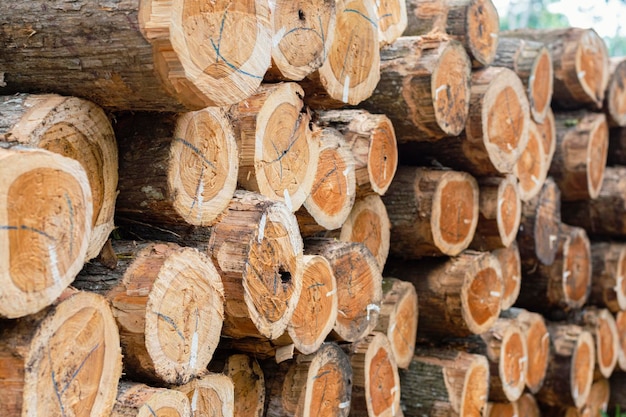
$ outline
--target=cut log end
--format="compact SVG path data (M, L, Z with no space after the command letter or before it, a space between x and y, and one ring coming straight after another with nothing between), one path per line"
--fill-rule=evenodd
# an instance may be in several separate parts
M512 177L507 177L506 181L502 181L498 187L498 198L497 203L498 207L497 214L497 221L499 233L503 246L509 247L515 239L518 231L521 219L521 200L519 194L518 182Z
M468 50L478 67L491 65L495 57L498 43L499 29L500 24L499 20L499 16L494 4L491 0L476 0L470 2L466 12L467 26L467 43Z
M513 306L519 295L522 277L521 268L521 260L517 243L515 241L507 248L497 249L492 252L499 262L502 271L503 285L503 292L502 297L501 310L506 310Z
M137 383L121 382L120 384L118 397L114 408L111 417L124 417L130 415L141 417L165 416L170 417L191 417L192 413L190 403L187 397L184 393L174 390L162 388L155 388L142 384Z
M263 372L257 361L248 355L240 354L236 354L228 357L224 369L224 374L232 379L234 387L234 416L249 417L258 417L264 414L264 408L266 392L265 380Z
M533 118L537 123L541 123L545 120L546 114L550 106L553 90L553 71L554 73L552 58L549 51L546 47L542 47L535 60L532 67L528 85L528 95L530 104L530 108Z
M475 417L483 416L483 411L487 404L487 398L489 390L489 380L490 376L489 369L489 365L486 357L478 355L473 355L474 359L466 371L463 384L461 388L461 395L459 409L459 415Z
M432 215L430 220L434 244L444 254L452 256L456 255L468 247L472 240L477 226L479 206L478 201L478 186L474 178L464 173L451 171L444 174L437 186L433 199Z
M486 417L519 417L519 405L516 401L515 403L488 403L486 414Z
M394 128L389 118L383 115L377 115L378 125L372 131L368 157L367 167L370 187L376 193L380 195L384 195L389 187L394 177L398 163L398 153L395 132Z
M78 162L48 151L35 149L5 150L0 148L0 192L7 203L0 214L0 240L5 248L0 254L0 277L2 281L0 293L0 316L15 318L34 313L51 304L72 281L83 266L92 231L92 197L87 175Z
M605 89L609 79L609 70L608 53L606 45L603 39L592 29L586 29L581 35L578 42L575 60L576 77L588 99L587 101L595 104L600 109L604 98Z
M546 116L541 124L537 124L534 126L538 129L540 137L542 141L545 154L545 164L548 170L552 162L556 149L557 141L555 117L551 107L547 107Z
M489 254L478 258L468 266L471 268L466 272L466 279L463 284L461 292L462 313L466 325L471 332L475 334L480 334L486 331L494 324L498 317L501 310L502 288L502 275L500 267L495 257Z
M626 60L618 58L611 58L611 74L610 79L605 96L605 108L612 126L626 126Z
M294 343L296 349L303 354L311 354L319 349L326 337L333 328L336 320L338 307L337 284L332 268L327 259L322 256L312 255L305 255L303 259L302 290L297 306L287 328L289 335Z
M174 388L186 395L191 405L191 411L193 415L220 416L229 416L234 415L234 386L232 381L228 376L221 374L209 374L197 379L195 379L184 385Z
M621 311L616 314L615 320L618 333L618 340L619 344L618 355L618 366L622 371L626 371L626 312Z
M598 311L595 327L595 334L597 358L597 365L602 376L609 378L613 372L617 363L619 354L619 335L616 321L611 313L606 308Z
M570 381L570 392L576 408L582 408L588 399L593 381L593 375L595 364L595 349L592 335L589 332L583 331L578 338L571 360Z
M524 393L517 402L518 410L517 417L540 417L541 413L540 409L533 395L529 393Z
M528 354L526 340L521 329L517 326L511 326L506 329L502 339L498 367L499 375L503 390L506 397L509 401L517 401L525 389L525 377L527 373L528 359Z
M563 249L562 289L566 305L570 308L575 308L582 307L588 298L591 282L591 255L590 242L584 229L576 227L567 227L564 231L567 235Z
M376 2L377 10L377 21L379 32L379 40L382 45L392 43L403 34L407 26L407 11L406 2L403 0L385 0Z
M526 312L517 317L522 325L524 330L528 353L528 361L526 373L526 385L533 394L538 392L543 384L550 358L550 336L542 316L536 313Z
M595 381L592 386L586 408L588 408L590 417L597 416L607 412L608 405L611 393L611 386L608 380L603 378L600 378Z
M608 124L605 117L599 117L597 121L592 128L589 134L588 160L587 179L589 194L589 198L593 199L598 197L602 186L608 153L609 139L609 133Z
M528 144L521 154L514 168L514 173L519 180L519 189L520 199L525 202L529 201L539 193L547 177L549 168L549 161L543 138L542 133L535 122L531 120L529 126Z

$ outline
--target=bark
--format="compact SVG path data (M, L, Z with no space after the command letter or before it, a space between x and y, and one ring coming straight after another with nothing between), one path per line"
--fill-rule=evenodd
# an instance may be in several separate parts
M139 221L167 227L209 226L215 223L228 205L237 185L236 178L239 166L237 145L233 126L226 113L218 108L207 108L199 111L178 114L172 113L142 113L117 115L115 127L116 135L120 143L120 177L116 213L120 222Z
M185 394L190 402L192 415L201 416L209 416L234 417L234 386L232 380L227 375L212 373L190 381L190 382L184 385L171 387Z
M224 290L220 277L208 256L192 248L184 248L172 243L121 241L112 241L118 264L114 270L96 263L88 264L73 284L78 288L102 294L113 306L123 348L125 373L133 378L157 383L184 384L203 372L209 362L218 343L224 317Z
M6 149L0 148L0 194L3 200L0 209L0 316L10 318L22 317L36 312L51 304L73 280L83 265L92 233L93 208L91 191L87 175L79 162L46 150L17 147Z
M461 42L472 58L474 67L489 66L494 60L498 43L499 25L499 19L497 11L491 0L407 0L408 25L404 35L424 35L430 33L445 33Z
M614 242L594 242L591 244L592 262L592 278L591 289L589 297L589 303L595 305L607 308L614 313L626 309L626 246L620 243Z
M394 177L397 168L398 160L396 137L394 127L389 118L383 114L372 114L363 110L330 110L317 112L316 117L320 125L336 128L343 135L354 157L356 182L358 189L361 194L373 191L378 194L384 195Z
M531 119L529 126L529 137L527 145L514 167L513 172L519 180L519 195L521 200L526 202L532 199L540 192L542 187L546 180L552 159L547 157L550 150L546 150L543 138L543 134L549 132L542 132L543 128L541 128ZM554 150L557 147L553 146ZM556 144L554 140L552 143Z
M380 77L380 62L378 25L376 15L376 6L374 0L336 0L336 23L332 43L328 51L323 65L316 71L305 79L302 84L306 92L306 102L317 108L333 108L342 107L347 104L357 105L371 95Z
M54 91L63 95L83 97L111 110L140 110L175 111L196 110L209 106L223 106L239 102L254 92L270 64L271 50L271 22L267 2L258 0L236 3L221 1L209 5L199 2L174 1L165 4L152 0L107 1L98 3L82 0L69 4L62 0L45 1L39 0L16 5L2 3L0 24L5 28L0 39L0 65L3 70L6 87L0 89L1 93Z
M391 224L391 233L394 237L390 243L390 253L395 256L406 258L416 258L424 256L456 255L468 247L474 236L478 220L479 205L478 186L474 178L463 172L410 167L400 167L395 179L383 200L386 206Z
M309 126L310 115L303 102L303 91L297 83L282 83L261 86L255 94L232 107L229 115L234 126L239 150L239 166L238 183L243 188L283 202L294 212L299 208L310 193L313 186L319 158L319 138L313 135Z
M330 263L337 281L338 313L336 322L332 334L333 338L348 342L353 342L361 339L368 334L375 328L380 312L380 306L382 298L382 276L375 259L362 243L342 242L331 239L308 239L306 243L306 250L308 254L322 255L328 259Z
M119 385L118 396L111 417L147 417L163 415L175 417L192 417L191 405L187 397L184 393L171 389L151 387L140 383L125 381L121 381Z
M72 294L68 291L53 305L37 313L16 320L4 322L0 331L0 396L2 400L2 414L7 417L31 415L61 416L70 415L110 415L115 401L118 381L122 372L121 356L118 332L110 306L103 298L94 294L79 292Z
M612 57L609 62L609 79L604 97L604 110L607 115L608 121L611 127L626 126L626 60L622 57Z
M556 151L549 172L561 189L563 201L572 201L594 199L598 197L603 181L607 159L609 138L609 132L605 115L601 113L582 112L555 113L555 122L557 137Z
M501 306L501 310L506 310L513 306L518 298L521 286L522 273L521 272L521 259L517 242L514 241L508 248L495 249L492 253L500 264L502 272L503 284L503 290Z
M468 116L470 99L470 61L462 47L458 42L435 37L426 38L418 37L401 37L391 45L381 50L381 78L371 98L364 102L362 106L373 112L387 114L395 128L399 142L436 141L445 137L459 135L463 129Z
M492 327L500 313L502 293L502 279L500 266L494 256L489 253L466 251L456 257L441 261L439 260L429 261L423 260L410 262L406 261L394 262L386 268L386 275L396 277L413 283L420 297L419 314L421 318L418 329L418 338L428 338L433 339L453 336L460 337L483 333Z
M63 97L56 95L38 95L19 94L0 98L0 141L45 149L76 160L80 163L88 178L93 201L92 233L86 257L87 261L97 256L114 227L113 217L117 192L118 170L118 152L113 130L107 116L99 107L88 101L70 97Z

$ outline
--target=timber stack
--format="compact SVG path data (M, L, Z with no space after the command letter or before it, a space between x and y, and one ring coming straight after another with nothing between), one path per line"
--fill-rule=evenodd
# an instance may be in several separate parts
M287 0L79 2L34 0L0 5L0 269L0 415L5 416L300 416L416 417L427 416L596 416L615 404L626 403L626 257L626 59L609 59L603 40L591 29L499 31L499 16L491 0Z

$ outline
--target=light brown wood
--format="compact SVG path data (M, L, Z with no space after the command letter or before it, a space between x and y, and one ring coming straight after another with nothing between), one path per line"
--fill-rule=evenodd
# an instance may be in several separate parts
M503 33L502 35L544 42L552 55L554 67L554 86L552 104L562 108L578 108L588 106L601 107L609 75L609 69L608 50L602 38L592 29L586 29L570 27L555 29L521 29Z
M608 308L611 312L615 313L626 308L626 245L615 242L592 242L591 246L592 260L592 280L589 298L590 303L598 306Z
M206 226L214 224L226 208L235 191L239 166L237 145L232 124L227 114L220 108L206 108L198 111L179 114L137 113L117 116L115 128L120 150L120 193L117 200L116 214L122 223L132 220L164 226Z
M5 30L0 43L7 52L0 60L6 86L0 90L3 94L19 91L53 91L66 95L87 98L105 107L116 110L140 110L175 111L196 110L209 106L223 106L238 102L253 93L260 83L270 63L271 49L271 23L267 1L253 0L234 4L226 1L207 3L190 0L178 0L166 3L150 0L107 3L106 8L95 2L72 8L61 0L53 2L33 1L15 7L4 3L0 13Z
M605 115L600 113L583 112L564 112L555 114L555 122L557 137L556 151L549 172L561 189L563 201L570 201L594 199L598 196L602 186L607 158L609 138L609 130Z
M377 24L379 31L379 39L381 46L392 43L403 34L407 26L407 9L405 0L384 0L376 2L377 14Z
M607 119L611 126L626 126L626 60L622 57L612 57L609 61L609 79L604 97L604 110L607 115Z
M530 270L524 270L520 294L518 298L517 305L533 311L544 312L557 309L568 310L579 308L585 304L590 290L592 263L591 258L590 241L584 229L561 224L556 244L557 248L556 256L552 264L548 265L538 263L534 271Z
M336 128L341 132L350 148L355 160L355 175L358 188L361 193L372 191L380 195L384 195L394 177L398 163L398 154L394 127L388 116L381 114L372 114L364 110L353 109L355 110L338 110L318 111L315 116L320 125Z
M463 172L400 166L395 178L383 200L387 208L391 226L390 253L395 256L405 258L439 255L456 255L468 247L473 238L478 220L479 205L478 200L479 196L478 185L473 177Z
M535 125L538 129L544 145L544 149L546 153L546 166L550 166L552 162L556 148L557 141L556 130L556 124L555 120L554 113L550 107L549 107L546 113L546 116L543 123Z
M189 400L184 393L171 389L151 387L141 383L122 381L119 385L119 393L111 417L151 417L155 416L180 417L191 417L192 413Z
M501 312L502 280L500 265L492 254L485 252L466 251L457 256L446 260L395 261L386 267L386 274L408 281L414 284L420 297L418 338L429 338L433 339L453 336L460 337L483 333L492 327Z
M623 311L619 311L615 317L616 327L618 331L619 340L618 361L618 365L621 371L626 371L626 313Z
M273 80L277 79L299 81L322 66L334 39L336 16L335 0L297 0L277 0L269 3L273 29L272 40L272 61L271 66L265 75L265 79Z
M320 135L320 149L318 166L311 191L303 203L303 207L296 213L300 229L303 236L310 236L324 230L332 230L340 228L346 220L351 211L355 201L356 189L356 183L355 160L343 135L335 129L327 128L315 130L314 135Z
M470 60L460 43L436 37L427 38L419 37L401 37L391 45L381 50L381 78L371 98L361 105L373 112L386 114L392 121L399 142L434 141L444 137L458 135L463 129L468 115L470 98Z
M353 374L350 360L340 347L333 343L326 343L316 352L309 355L299 355L293 360L277 366L269 362L265 362L266 374L272 376L267 389L268 404L265 416L270 417L279 417L294 416L303 417L328 416L347 417L350 410Z
M123 348L125 373L137 379L148 380L157 383L184 384L202 373L211 359L219 341L224 315L224 289L221 279L209 257L192 248L183 248L173 243L121 241L116 239L112 244L119 264L114 270L96 263L88 264L73 284L79 288L97 292L105 296L114 308Z
M61 416L71 415L82 416L110 415L117 392L117 384L122 372L120 341L115 321L110 307L105 299L95 294L68 291L52 306L32 315L12 321L4 321L0 330L0 393L2 414L8 417L32 415Z
M114 227L113 217L117 192L118 170L118 152L113 130L107 116L99 107L88 101L71 97L63 97L56 95L40 95L18 94L10 96L0 97L0 113L3 117L0 121L0 141L41 148L60 154L78 161L87 174L93 201L92 233L86 256L86 261L96 257L105 243Z
M498 39L496 54L492 65L506 67L515 71L524 84L529 102L531 115L536 123L543 123L551 102L553 91L553 64L551 54L542 42L538 42L512 37L503 37Z
M518 297L521 286L522 273L521 270L521 260L518 246L516 240L507 248L503 248L492 251L492 253L500 264L502 272L503 286L503 291L501 303L501 308L503 311L508 309L514 305Z
M329 261L337 281L338 310L337 319L331 336L342 341L354 342L369 334L375 327L379 316L382 297L382 276L375 259L363 244L351 242L343 242L332 239L310 239L305 242L306 253L325 256Z
M541 417L541 412L539 407L534 397L531 393L524 393L517 402L518 413L517 416L520 417Z
M356 105L371 95L379 80L380 74L379 33L375 0L336 0L336 22L332 45L328 49L325 62L319 69L302 82L306 92L306 101L315 107L324 108L341 107L347 104Z
M374 330L386 334L396 361L398 368L408 368L414 353L419 317L418 296L415 287L412 283L393 278L386 277L383 281L383 297L381 305L381 310L377 324Z
M319 138L311 134L309 112L304 108L302 88L297 83L263 84L255 94L232 107L230 111L230 117L233 121L239 150L239 167L238 182L241 187L283 202L294 212L299 208L310 193L314 182L319 158Z
M83 265L91 238L93 213L92 195L87 174L77 161L45 150L20 148L4 149L0 148L0 317L15 318L35 313L53 302L72 281Z
M265 396L266 389L265 376L257 361L253 357L242 354L233 354L227 358L223 371L225 375L231 378L234 386L234 416L241 417L262 417L264 414Z
M348 353L353 370L352 393L350 411L350 416L361 417L372 417L395 416L400 409L401 387L398 369L389 341L383 333L375 332L344 348Z
M611 392L611 387L609 381L603 377L593 382L587 404L583 410L583 413L588 412L588 415L594 417L602 417L602 412L607 412L609 400Z
M199 416L209 416L234 417L234 386L232 380L227 375L211 373L193 380L184 385L172 387L172 388L185 394L189 400L192 415Z
M499 17L496 9L491 0L407 0L408 23L405 35L424 35L430 33L445 33L460 41L473 59L473 66L478 67L490 65L495 57L499 32Z
M487 404L487 399L489 387L489 366L486 357L459 351L418 347L408 369L399 371L402 389L401 403L405 417L414 417L426 415L441 416L453 416L482 417ZM436 414L437 410L442 410L443 414Z
M590 333L575 325L553 324L548 324L551 342L551 357L542 389L536 395L537 401L553 406L575 407L580 409L586 404L593 381L593 375L595 360L595 351L593 339Z
M520 225L522 206L517 178L512 175L508 175L504 177L482 178L478 180L479 190L479 215L476 230L470 248L483 251L509 247L515 240Z
M513 172L519 180L519 196L522 201L529 201L539 193L547 177L552 159L547 157L550 150L546 150L543 135L550 132L542 132L545 128L541 128L532 120L530 120L528 133L529 137L527 145L514 167ZM556 150L556 145L552 147ZM557 144L554 140L552 143Z
M621 166L606 167L600 191L596 199L564 203L562 211L563 221L582 227L592 236L619 237L626 235L626 224L624 214L626 207L626 168Z
M489 402L486 409L485 413L485 417L519 417L519 406L517 402L510 403L503 403Z
M609 378L613 372L617 363L619 354L619 334L615 319L610 311L606 309L600 309L593 307L587 307L581 311L574 314L570 321L581 326L593 336L596 344L596 375L605 378Z

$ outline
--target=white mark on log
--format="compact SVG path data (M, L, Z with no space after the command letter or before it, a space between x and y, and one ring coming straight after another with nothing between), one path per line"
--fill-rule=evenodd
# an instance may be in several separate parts
M490 33L490 37L496 39L498 38L498 34L496 33Z
M195 413L197 409L198 391L200 391L196 388L192 397L191 406L192 411Z
M347 402L343 402L339 404L338 408L340 409L344 409L350 407L350 401L345 401Z
M283 197L284 197L285 204L286 204L289 211L293 211L293 205L291 200L290 195L287 189L284 189Z
M272 39L272 43L274 48L276 48L284 36L286 29L285 27L282 27L280 30L275 33Z
M202 216L203 195L204 187L204 181L201 179L199 182L197 189L196 195L197 213L197 219L200 220Z
M520 358L518 362L521 368L522 366L522 369L524 365L527 361L527 357L523 357L521 358Z
M350 76L348 75L347 74L344 80L343 94L342 101L345 103L349 102L348 101L350 86Z
M556 235L550 235L549 238L550 249L554 247L554 244L558 238Z
M530 75L529 80L530 83L534 82L535 78L535 74L531 74L533 75Z
M335 295L337 293L337 289L335 289L326 293L326 297L329 297Z
M189 362L189 367L193 369L195 369L198 355L199 339L197 331L194 331L192 338L191 344L191 348Z
M546 332L542 337L541 340L541 344L544 344L545 342L545 341L549 340L549 333Z
M370 304L366 307L367 315L367 321L371 320L370 319L370 313L371 311L375 311L378 313L380 312L380 308L378 305L374 304Z
M448 85L446 84L444 84L440 86L435 90L435 100L438 100L439 93L443 91L448 89Z
M58 267L58 257L57 252L55 247L51 244L52 245L48 245L48 251L50 260L50 264L53 281L55 286L61 286L61 278L60 273Z
M149 185L141 188L141 191L148 197L152 199L159 200L163 200L164 196L160 191Z
M510 151L513 151L514 150L513 146L509 143L505 144L507 145L507 149Z
M571 274L571 271L567 270L566 269L563 273L563 277L566 281L568 279Z
M464 219L463 222L465 224L471 224L471 220L469 219Z
M518 282L520 281L520 277L518 275L514 275L512 278L512 279L514 282Z
M623 275L618 275L616 278L616 284L613 288L613 290L617 293L621 293L621 291L622 283L624 279Z
M396 325L395 321L394 323L392 323L389 329L389 332L393 332L395 329Z
M586 73L584 70L583 71L579 71L577 74L577 76L579 79L583 79L585 77Z
M249 170L246 177L246 181L249 181L252 174L252 173L251 169L250 172Z
M537 185L541 184L540 183L539 179L534 175L531 175L531 180Z
M493 297L501 297L501 293L498 291L490 291L490 295Z
M341 314L343 317L348 318L348 316L344 311L340 310L338 310L338 314Z
M259 223L258 242L261 243L264 237L264 230L266 226L266 223L267 219L266 214L263 214Z

